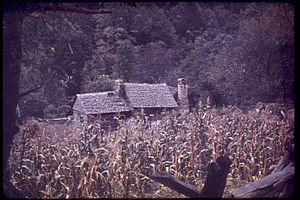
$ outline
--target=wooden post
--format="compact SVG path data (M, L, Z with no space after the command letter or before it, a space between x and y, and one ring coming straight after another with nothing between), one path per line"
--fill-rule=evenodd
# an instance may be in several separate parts
M229 172L231 161L227 156L222 156L217 158L216 163L212 163L209 165L206 180L203 188L201 192L201 197L210 198L222 198L222 197L226 183L227 176Z
M161 183L170 188L180 193L192 198L221 198L223 194L229 169L231 164L231 160L226 156L218 157L216 163L212 163L209 165L206 179L205 184L201 192L200 192L190 185L185 183L182 181L165 172L159 172L149 177L150 178Z

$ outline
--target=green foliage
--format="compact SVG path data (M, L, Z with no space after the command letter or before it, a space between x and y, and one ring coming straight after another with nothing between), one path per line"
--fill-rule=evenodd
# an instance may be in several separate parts
M134 58L134 47L132 43L133 38L129 36L127 32L124 28L118 27L113 27L109 26L104 29L102 38L96 41L96 48L93 55L91 60L86 63L86 67L85 71L91 71L96 70L98 73L98 75L103 74L109 75L115 78L122 77L129 81L134 74L134 65L135 67Z
M20 98L19 102L21 118L22 120L33 117L42 118L44 117L44 110L48 105L46 102L42 101L33 98L31 97L35 95L33 93L31 96L27 96Z
M139 59L136 65L138 78L137 76L139 82L153 83L164 82L168 81L172 79L172 75L171 70L178 67L176 61L177 60L176 56L176 52L172 49L167 47L167 44L162 41L157 42L150 43L143 45L137 46L136 50L136 54Z
M63 105L56 107L57 106L50 104L52 105L47 106L44 110L44 118L50 119L55 118L68 117L66 116L70 115L72 109L71 108L69 105Z
M192 106L196 106L199 100L205 101L209 95L214 105L220 106L224 104L249 105L261 101L265 102L286 101L294 98L294 8L292 4L284 3L242 3L184 2L172 3L137 3L135 8L121 3L106 4L111 8L112 13L107 15L96 14L90 15L60 12L35 12L25 18L23 26L22 50L23 54L20 88L20 93L39 85L43 85L42 89L34 93L34 98L42 103L57 105L72 105L76 94L87 92L108 90L112 88L110 79L122 78L128 82L143 82L152 83L165 82L170 85L176 86L178 78L183 77L187 79L190 86L189 96ZM27 105L20 105L28 110L35 109ZM103 78L105 74L110 78Z
M288 95L293 98L292 86L290 84L295 81L293 73L294 69L294 31L293 16L294 14L292 5L277 3L272 4L262 3L251 3L242 13L242 20L240 20L240 27L237 39L243 51L240 51L241 56L244 58L245 70L250 82L256 85L249 90L253 96L257 96L257 94L265 94L260 97L255 97L267 101L271 101L277 98L285 99ZM282 88L282 85L286 85L290 88L287 92L286 88ZM282 62L281 59L290 60L287 62ZM287 81L289 79L291 82Z
M57 112L57 108L53 105L51 105L47 106L44 110L44 117L47 118L51 119L52 118L56 118L58 114Z
M59 113L59 117L66 117L72 113L72 109L71 106L67 105L62 105L57 108L57 112Z
M97 77L97 73L92 73L88 72L89 75L85 76L86 79L84 80L81 91L83 92L81 93L90 93L97 92L110 91L114 89L114 80L110 79L108 75L98 75ZM85 73L85 68L84 71Z
M132 15L133 24L131 23L130 31L136 39L136 43L141 45L153 42L162 41L168 45L173 45L176 37L174 28L165 14L165 11L155 6L151 7L146 7L142 6L135 10L135 15Z
M236 31L230 32L220 26L212 29L208 26L201 36L197 37L194 43L188 45L191 47L185 58L181 60L181 70L188 79L191 84L191 94L204 101L207 95L211 96L215 105L229 104L252 104L258 101L272 102L276 99L287 99L287 96L293 97L293 86L289 85L294 82L293 73L293 54L292 46L285 43L293 44L294 38L293 25L289 24L291 16L283 16L284 12L283 8L288 9L289 15L293 15L292 7L285 7L288 5L280 4L252 3L246 5L241 11L241 18L236 24L236 14L232 14L230 18L235 27L239 27ZM219 16L226 16L230 13L221 6L217 6L213 19L217 20ZM289 60L287 63L280 62L280 57ZM289 77L290 83L284 77ZM286 54L281 50L286 49ZM287 83L289 86L283 88Z
M22 70L21 75L20 88L20 92L25 91L37 85L42 85L42 89L38 91L39 95L35 94L35 99L42 103L51 104L58 106L66 104L72 105L72 102L68 100L74 98L77 93L80 93L81 79L78 75L83 67L85 60L92 54L88 53L92 45L92 41L87 32L85 25L89 17L85 15L79 14L60 12L35 12L25 18L23 24L23 36L22 41L23 51ZM24 105L21 100L20 103L26 110L35 109L28 104Z

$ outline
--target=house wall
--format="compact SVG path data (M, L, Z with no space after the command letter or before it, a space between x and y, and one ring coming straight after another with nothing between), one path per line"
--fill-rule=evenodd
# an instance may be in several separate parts
M162 116L170 114L178 110L176 109L178 108L142 108L135 108L133 112L133 115L136 115L141 116L143 111L143 113L146 117L147 115L147 119L153 121L160 119L161 119Z
M101 128L104 129L108 129L110 127L114 129L117 128L118 124L117 120L118 119L114 118L118 116L117 113L105 113L107 114L102 114L98 115L98 116L101 121Z
M133 115L132 114L131 112L121 112L120 114L116 113L95 114L91 115L87 115L83 114L78 111L74 110L73 113L73 124L72 122L73 129L74 131L79 132L81 131L90 124L92 124L97 120L101 120L101 128L106 129L108 129L110 126L112 129L116 129L118 126L118 121L115 117L122 118L120 119L125 119Z
M172 113L178 109L176 108L146 108L142 109L140 108L136 108L138 109L133 109L135 110L131 112L111 113L104 114L86 115L78 111L74 110L73 113L73 118L72 122L73 130L77 133L79 133L84 130L84 128L88 126L89 124L93 124L96 120L101 120L101 128L106 130L110 128L109 127L113 130L117 128L119 124L118 120L116 118L127 119L131 117L132 116L141 116L143 109L144 115L144 119L146 123L150 123L150 124L155 121L159 120L165 115Z
M188 94L188 86L185 79L184 78L180 78L179 80L178 78L178 109L180 114L185 115L188 113L189 113L189 109Z
M143 123L145 123L146 127L153 130L161 126L161 121L163 117L163 116L168 115L177 114L178 110L177 108L146 108L140 109L142 108L135 108L133 112L133 116L138 116L143 119ZM125 126L130 129L135 126L136 121L131 119L132 118L127 118L127 120L125 122ZM142 113L143 111L143 115L142 117Z
M122 79L117 79L115 82L115 90L118 96L122 98L126 97L125 96L124 85L124 83Z
M73 114L72 127L73 131L77 132L77 133L84 129L84 127L86 127L88 123L88 119L86 115L76 110L73 110Z
M101 127L105 129L108 129L109 127L113 129L115 129L117 128L119 124L118 119L124 119L128 118L132 116L132 113L130 112L122 112L120 113L113 113L101 114L101 121L102 119Z

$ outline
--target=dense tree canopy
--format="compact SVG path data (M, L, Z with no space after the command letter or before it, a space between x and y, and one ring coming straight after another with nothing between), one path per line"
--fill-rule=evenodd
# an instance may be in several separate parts
M189 3L176 2L178 3L143 3L132 6L127 6L120 4L108 4L112 12L106 15L97 14L73 13L58 11L37 11L27 16L23 22L21 75L19 93L24 92L40 85L41 88L28 95L21 98L19 103L25 116L52 117L65 116L70 114L75 95L79 93L104 91L113 89L114 79L121 77L128 82L166 83L170 85L176 86L177 78L185 77L190 85L189 96L192 106L197 105L199 100L204 101L210 96L214 104L218 106L225 104L248 105L260 101L267 102L292 100L294 96L294 10L293 4L285 3Z

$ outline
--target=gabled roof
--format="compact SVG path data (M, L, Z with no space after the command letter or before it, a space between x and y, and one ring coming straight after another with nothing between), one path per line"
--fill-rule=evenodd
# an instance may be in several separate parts
M165 84L157 84L135 83L124 83L124 88L126 96L126 99L118 96L115 91L102 92L98 93L77 94L73 109L81 112L87 114L112 113L124 112L133 110L133 108L177 108L178 105L173 96L175 89Z
M124 88L129 101L134 108L173 108L178 107L178 105L173 96L169 88L170 87L165 84L156 84L136 83L124 83L125 87Z
M87 114L112 113L131 111L132 109L126 102L123 98L121 98L113 91L109 91L107 92L93 93L81 94L77 94L73 109L84 113Z
M173 96L178 92L178 88L176 87L168 86L168 87L170 91Z

